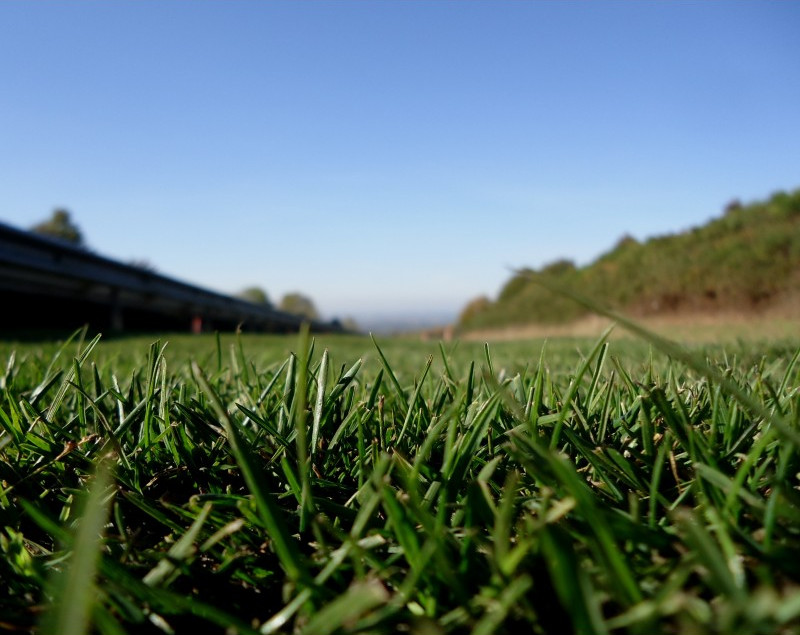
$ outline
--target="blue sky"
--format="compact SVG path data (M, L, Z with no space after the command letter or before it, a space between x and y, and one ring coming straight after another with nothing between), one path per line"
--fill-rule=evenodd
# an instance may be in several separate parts
M309 294L324 314L357 317L378 312L455 314L473 296L497 294L512 267L539 266L562 256L587 264L627 233L642 239L704 223L734 197L748 202L800 184L800 2L232 2L1 2L0 12L0 220L25 228L48 216L55 207L69 208L94 251L124 260L148 260L162 273L227 292L258 284L274 299L293 289Z

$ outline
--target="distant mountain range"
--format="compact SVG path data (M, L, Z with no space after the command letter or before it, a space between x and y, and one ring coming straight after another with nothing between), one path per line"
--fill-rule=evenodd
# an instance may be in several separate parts
M626 235L609 251L590 264L579 268L568 259L554 262L538 270L528 269L513 276L504 286L497 299L479 298L469 303L462 312L458 325L461 330L532 324L564 324L582 317L588 312L570 300L549 291L534 281L538 276L611 306L639 316L723 312L755 313L774 308L800 306L800 194L799 190L775 193L768 200L744 205L737 201L730 203L722 215L701 226L680 233L650 238L642 243Z

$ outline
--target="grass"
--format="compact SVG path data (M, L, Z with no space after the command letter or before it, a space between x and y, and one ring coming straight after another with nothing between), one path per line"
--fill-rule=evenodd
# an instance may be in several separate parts
M682 349L662 340L613 339L441 344L347 337L174 337L156 343L141 339L97 341L78 333L64 344L0 344L5 370L0 373L0 629L54 633L397 633L800 633L800 463L797 450L800 364L796 341L761 345L743 343Z

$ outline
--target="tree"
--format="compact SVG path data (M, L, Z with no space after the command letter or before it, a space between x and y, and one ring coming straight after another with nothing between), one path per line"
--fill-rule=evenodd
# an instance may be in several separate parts
M344 330L354 333L359 333L361 330L361 328L356 320L352 317L346 317L339 322Z
M575 271L576 267L573 261L566 259L559 259L543 266L540 273L555 276L560 276Z
M296 292L284 294L280 304L280 309L286 312L301 316L311 320L319 319L318 313L312 300L306 296Z
M236 297L255 304L271 306L271 303L266 292L262 287L252 286L244 289L235 295Z
M82 233L78 226L72 222L69 211L59 208L54 210L50 219L39 223L35 225L31 228L31 232L63 241L79 247L84 247L84 242Z
M477 316L485 312L493 305L487 296L481 296L473 299L462 309L457 322L462 325L467 324Z

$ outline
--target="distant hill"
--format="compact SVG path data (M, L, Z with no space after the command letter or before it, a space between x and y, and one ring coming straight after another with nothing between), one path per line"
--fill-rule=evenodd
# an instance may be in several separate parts
M531 279L543 276L603 303L639 316L724 311L755 312L800 301L800 193L800 189L789 193L779 192L766 201L743 205L736 201L726 207L722 216L703 225L680 233L650 238L644 242L624 236L613 249L585 267L576 267L571 261L563 260L513 276L504 286L495 302L479 297L462 310L458 326L463 330L531 324L562 324L582 317L588 312L570 300L547 291Z

